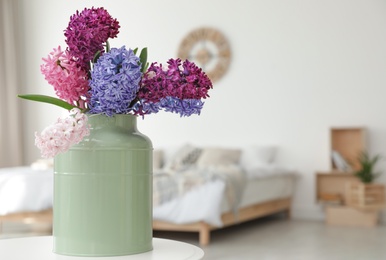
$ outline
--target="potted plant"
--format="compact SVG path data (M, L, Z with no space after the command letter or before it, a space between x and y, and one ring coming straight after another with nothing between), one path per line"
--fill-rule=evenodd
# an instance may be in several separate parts
M381 158L382 157L378 154L373 157L371 157L367 151L363 151L365 152L361 152L358 158L359 162L361 168L353 173L357 176L362 182L366 184L368 183L372 183L376 177L377 178L381 173L382 172L375 172L375 166L377 163Z
M347 193L348 199L347 203L352 206L357 207L361 209L368 210L376 210L384 207L385 203L385 188L383 184L373 183L373 182L382 172L375 172L375 166L382 158L380 154L371 157L367 151L362 151L358 158L360 169L354 172L354 175L360 179L360 183L349 183Z

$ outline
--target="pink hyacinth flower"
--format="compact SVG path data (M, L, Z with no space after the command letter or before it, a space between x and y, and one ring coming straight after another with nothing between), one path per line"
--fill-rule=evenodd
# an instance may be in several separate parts
M80 102L82 102L82 97L85 98L89 90L88 80L87 73L76 65L75 61L73 60L68 51L62 51L60 45L56 50L55 47L47 58L43 58L44 63L41 66L41 71L48 83L53 86L58 97L66 101L71 104L76 105Z
M59 118L56 123L44 129L41 134L35 133L35 144L40 150L43 158L51 158L55 156L60 153L67 151L71 146L78 143L83 140L84 137L89 135L89 127L87 123L88 119L86 115L77 108L73 108L70 112L69 116L64 118Z

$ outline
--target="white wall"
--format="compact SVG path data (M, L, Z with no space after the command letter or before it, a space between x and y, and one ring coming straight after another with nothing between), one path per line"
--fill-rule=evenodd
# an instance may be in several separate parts
M386 2L381 0L291 0L245 0L241 1L203 0L188 1L168 0L146 0L138 1L116 0L105 1L73 0L60 1L38 0L20 0L24 17L25 93L54 94L39 71L40 59L58 45L64 46L64 37L62 33L75 10L93 6L103 6L121 22L120 36L111 42L112 46L149 47L149 61L166 62L170 57L175 57L179 43L190 30L202 26L211 26L219 29L229 38L233 54L231 66L227 75L215 85L200 117L182 118L164 113L148 117L139 123L140 130L152 138L155 146L188 142L201 145L211 144L229 146L244 145L250 143L270 143L280 146L279 163L296 167L301 175L294 202L294 216L301 218L321 218L322 210L315 202L314 171L329 169L329 127L363 126L368 128L370 152L386 154L386 121L383 115L386 110ZM25 118L26 152L27 164L40 156L34 145L34 131L40 131L60 114L60 110L47 105L34 103L23 103L26 109ZM386 172L385 161L379 167ZM386 174L379 180L386 184Z

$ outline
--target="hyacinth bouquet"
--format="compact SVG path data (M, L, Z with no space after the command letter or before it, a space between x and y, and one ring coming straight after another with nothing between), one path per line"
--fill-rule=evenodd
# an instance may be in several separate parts
M56 48L42 62L41 71L48 83L53 86L58 98L41 95L19 95L21 98L53 104L69 110L69 115L63 118L59 118L56 123L46 128L40 134L36 133L35 143L41 151L42 157L46 158L53 157L57 154L66 151L74 144L78 143L89 134L88 116L95 114L104 114L109 117L118 114L129 114L141 116L156 113L162 110L179 114L181 116L189 116L193 114L199 114L204 104L203 99L209 97L208 90L212 88L212 83L205 73L193 63L187 60L170 59L165 66L156 62L149 64L147 60L147 48L143 48L137 56L138 48L132 49L124 47L116 48L110 48L108 39L117 37L120 27L119 22L115 19L103 8L96 8L92 7L72 15L64 34L67 45L66 49Z

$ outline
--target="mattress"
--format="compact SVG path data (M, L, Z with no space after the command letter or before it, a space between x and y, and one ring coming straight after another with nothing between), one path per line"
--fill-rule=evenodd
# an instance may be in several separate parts
M186 224L203 221L214 226L222 227L221 214L232 211L224 195L225 187L225 183L221 181L215 181L203 185L180 197L154 208L153 211L153 218L157 220L165 221L177 224ZM296 176L293 174L286 174L274 175L248 179L243 194L242 199L239 204L239 208L276 199L291 197L294 191Z
M243 194L242 199L239 205L240 208L246 207L251 205L265 202L277 199L286 198L291 197L294 191L295 185L296 175L292 174L286 174L282 175L266 176L265 177L250 179L248 180L245 188ZM226 200L223 200L221 205L222 213L229 212L231 210Z

